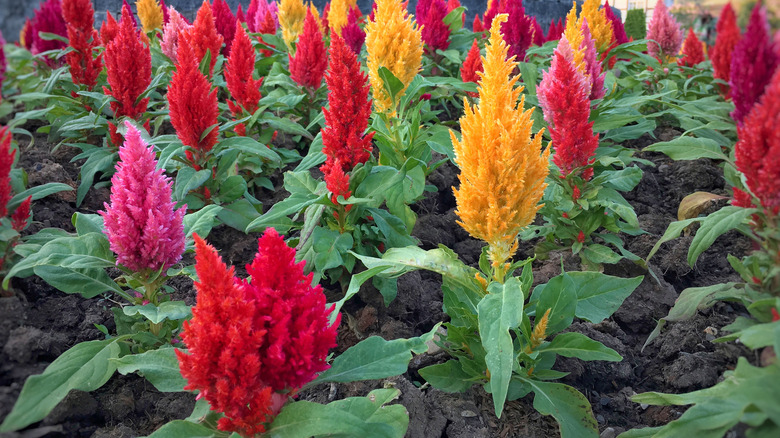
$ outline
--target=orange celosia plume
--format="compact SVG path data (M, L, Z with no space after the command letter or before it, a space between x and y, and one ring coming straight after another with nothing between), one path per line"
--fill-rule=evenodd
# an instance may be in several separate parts
M199 63L203 60L208 51L210 55L210 62L209 75L213 74L213 69L215 64L223 42L223 38L217 31L214 17L211 6L207 0L204 1L198 12L192 28L182 31L179 38L182 39L187 39Z
M499 31L502 22L506 21L506 15L500 14L493 19L479 86L480 104L471 106L464 97L464 116L460 118L462 141L451 132L455 153L455 161L460 169L460 188L454 189L460 225L473 236L488 243L488 256L495 267L502 264L513 255L519 231L532 222L540 206L539 202L546 186L544 180L548 173L548 150L542 152L541 133L532 136L532 110L523 111L524 97L519 100L523 87L516 87L519 76L510 77L517 64L512 57L507 59L508 48Z
M613 37L612 25L606 16L604 10L600 10L600 0L585 0L582 7L581 19L585 19L588 23L589 28L592 36L596 42L596 48L601 52L607 49L611 44Z

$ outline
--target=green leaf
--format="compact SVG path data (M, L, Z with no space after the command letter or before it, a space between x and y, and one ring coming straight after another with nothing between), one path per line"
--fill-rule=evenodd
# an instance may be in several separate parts
M378 70L378 74L380 78L383 82L383 87L394 103L398 101L398 95L405 89L403 82L394 75L387 67L381 66Z
M487 295L478 303L478 310L479 332L482 344L486 351L485 361L490 375L490 387L493 399L495 413L500 419L504 406L512 374L514 359L513 341L509 329L516 328L522 322L524 297L520 281L514 277L510 277L503 285L496 283L491 284Z
M185 420L174 420L167 423L152 433L146 438L208 438L227 437L227 435L209 428L204 425Z
M545 333L549 336L562 330L570 326L574 318L577 304L576 284L569 273L565 273L551 279L547 284L537 286L532 295L532 301L536 298L536 317L540 319L549 308L550 312L547 328Z
M683 231L692 223L701 221L705 218L692 218L686 220L671 222L661 238L653 247L645 260L646 264L650 259L656 253L662 244L671 240L678 238Z
M577 297L575 316L595 324L601 322L610 316L621 306L623 302L641 283L644 277L624 278L611 276L597 272L567 272L573 283L573 289Z
M561 438L597 438L599 435L596 421L593 416L589 402L580 392L570 386L558 383L533 380L518 374L517 378L531 387L534 394L533 407L543 415L552 415L560 425Z
M104 228L102 216L95 214L88 214L75 212L71 221L79 235L83 235L91 232L94 233L103 233L103 228Z
M192 239L192 235L195 234L202 238L206 238L209 234L214 225L214 218L222 211L222 207L212 204L204 207L194 213L186 214L183 219L185 234L188 240Z
M186 381L180 373L178 360L174 348L162 348L155 350L151 350L141 354L130 354L117 359L111 359L112 362L116 364L118 373L125 375L130 373L137 372L153 384L158 391L165 392L183 392Z
M312 237L313 241L313 248L316 254L314 260L315 269L320 272L324 272L329 269L341 266L343 263L343 255L352 248L354 241L352 235L348 233L340 233L337 231L321 227L314 228Z
M718 237L727 232L737 228L745 222L748 217L755 213L755 209L750 209L734 206L726 206L706 217L702 222L700 227L692 241L688 253L688 263L692 268L695 264L700 254L710 247Z
M115 164L118 159L118 152L109 148L96 148L92 150L74 157L74 160L80 158L86 158L82 155L86 154L87 161L81 166L80 177L81 181L77 190L77 198L76 205L79 206L89 190L93 185L95 175L99 172L104 173L108 173L113 169Z
M583 253L588 260L594 263L602 263L613 264L619 262L623 257L605 245L597 244L591 244L583 247Z
M300 135L312 141L314 138L304 127L288 119L278 117L269 113L265 113L259 118L259 122L268 124L268 126L272 129L295 135Z
M220 203L227 203L232 202L244 195L247 189L247 184L242 175L232 175L224 180L220 185L218 194Z
M426 343L432 339L440 324L436 324L431 331L418 337L406 339L397 339L389 341L377 336L370 337L351 347L335 359L331 367L323 373L309 385L314 385L329 382L351 382L355 381L381 379L402 374L407 371L409 361L413 358L411 352L419 354L427 351Z
M455 360L448 360L447 362L440 364L433 365L423 368L418 371L421 376L436 389L447 392L466 392L476 381L467 373L462 368L459 362Z
M551 352L564 357L575 357L585 361L600 360L618 362L622 360L622 356L612 349L605 346L601 343L590 338L580 333L574 332L558 334L551 342L544 344L536 349L536 351L543 352Z
M323 146L321 133L318 133L310 145L306 156L305 156L294 170L294 172L298 172L308 170L325 162L327 157L322 150Z
M304 401L298 401L286 405L274 420L266 434L273 438L295 438L319 436L340 437L402 438L406 432L409 420L407 410L401 405L385 405L398 397L400 391L396 389L378 389L370 392L367 397L352 397L325 405Z
M141 314L153 323L157 324L165 320L178 320L185 319L191 316L191 308L183 301L168 301L161 303L158 307L151 303L141 306L127 306L123 308L124 314L130 316Z
M633 190L643 177L643 171L638 166L631 166L623 169L610 171L605 171L600 174L598 178L604 178L604 185L619 191L628 191Z
M72 187L63 183L47 183L38 186L32 187L16 195L8 202L7 207L9 212L13 211L25 199L29 196L32 196L32 201L38 200L55 193L66 191L73 191Z
M114 373L117 367L108 359L120 357L120 348L117 342L118 338L113 339L90 341L78 344L66 351L47 367L42 374L28 377L13 408L0 426L0 432L8 432L21 429L42 419L73 389L92 391L101 387Z
M705 138L697 138L686 136L682 136L666 142L659 142L645 148L643 151L662 152L674 160L695 160L701 158L707 158L721 160L727 160L726 155L721 151L721 147L716 141Z
M205 169L198 171L190 167L184 167L178 171L174 187L174 198L180 201L184 199L189 192L197 189L212 177L212 170Z
M240 136L231 137L221 141L217 147L225 151L234 150L239 150L247 155L260 157L274 163L279 163L281 159L278 154L267 146L257 141L250 137Z

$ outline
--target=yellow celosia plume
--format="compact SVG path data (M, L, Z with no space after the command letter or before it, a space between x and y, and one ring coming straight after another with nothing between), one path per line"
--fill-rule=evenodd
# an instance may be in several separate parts
M460 225L472 236L488 243L488 255L494 267L500 266L514 254L519 231L533 221L546 185L544 181L548 173L549 150L542 151L541 132L532 137L532 110L523 111L524 97L520 98L523 86L515 86L520 76L511 76L517 64L513 57L507 60L507 46L500 32L501 23L507 20L507 14L498 14L492 23L489 42L483 62L484 73L480 73L479 92L479 104L471 106L464 98L464 115L460 120L462 140L458 141L455 134L450 132L455 152L455 161L460 169L460 188L454 189Z
M155 29L162 29L163 27L164 15L161 7L156 0L137 0L136 5L137 13L145 33Z
M297 38L302 31L307 9L302 0L280 0L278 4L278 11L277 15L283 38L287 47L291 50L292 44Z
M582 19L577 17L577 6L575 1L566 18L566 26L564 32L564 34L569 42L574 55L574 62L580 72L585 73L584 49L581 47L584 39L582 32Z
M341 29L348 23L349 10L356 5L356 0L331 0L330 7L328 14L328 24L331 31L341 36Z
M311 12L313 16L316 20L318 27L322 35L326 35L326 29L323 22L320 14L318 10L315 5L311 2L310 2L308 8Z
M584 18L587 20L590 32L595 41L596 48L601 52L607 49L612 42L613 32L611 23L606 16L603 9L599 10L600 4L600 0L585 0L582 7L581 19Z
M367 64L374 101L375 109L379 112L394 110L392 98L384 88L379 72L379 67L386 67L404 84L404 88L400 95L404 93L408 85L421 68L422 56L423 49L420 30L408 14L404 3L399 0L377 0L374 20L369 20L366 29Z

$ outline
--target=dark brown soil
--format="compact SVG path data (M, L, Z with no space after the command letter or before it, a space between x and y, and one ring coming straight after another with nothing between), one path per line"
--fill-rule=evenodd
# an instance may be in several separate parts
M630 427L661 425L681 415L680 408L643 407L628 400L633 394L648 391L683 392L709 387L747 351L734 344L713 344L716 333L745 310L724 303L702 312L690 321L668 324L658 339L642 351L642 346L659 318L664 317L682 289L739 279L726 262L725 253L741 256L751 249L747 240L734 232L719 239L699 260L694 269L687 266L686 255L692 237L683 237L664 245L650 263L659 281L628 261L606 267L606 273L624 277L646 275L642 283L610 320L597 324L577 322L571 327L618 351L625 359L619 363L582 361L560 358L555 369L571 373L562 381L575 387L588 397L603 437L613 437ZM16 296L0 299L0 419L9 413L27 376L43 371L59 354L79 342L104 337L93 324L114 328L110 300L64 295L36 277L13 281ZM508 403L500 420L493 415L491 397L478 386L463 394L447 394L427 386L416 372L423 367L446 359L441 353L414 357L406 374L384 381L318 386L301 394L302 398L323 402L350 396L363 396L376 387L392 385L401 391L400 401L410 413L409 437L558 437L556 422L535 412L530 397ZM1 435L5 437L133 437L148 434L169 420L188 417L195 402L192 394L162 394L141 377L115 375L106 386L92 393L74 391L43 421L21 433ZM421 335L442 320L440 278L427 272L414 272L399 279L398 298L387 308L376 290L366 287L344 307L337 354L371 334L389 339ZM727 195L721 170L712 161L675 162L659 154L638 152L639 156L655 163L655 167L643 166L644 176L637 189L626 196L636 210L641 226L648 234L624 238L628 249L644 258L672 220L676 220L677 206L684 196L698 190ZM451 187L457 183L457 168L447 163L428 178L439 189L414 206L420 218L413 233L426 249L443 244L455 250L467 264L476 264L482 245L456 224L455 203ZM29 172L31 185L55 181L76 185L79 167L69 161L76 151L63 146L53 155L42 137L27 151L22 140L21 166ZM257 235L247 235L223 226L214 230L209 239L221 252L224 260L240 269L255 255ZM47 226L73 230L69 219L76 210L74 193L51 196L35 204L32 233ZM560 273L559 257L534 264L535 281L539 284ZM78 211L94 213L108 200L108 189L92 190ZM190 281L176 281L177 297L194 303L194 291ZM532 256L533 243L522 243L517 257ZM638 148L652 142L648 135L633 144ZM338 290L329 290L328 297L337 296ZM675 134L661 130L659 136Z

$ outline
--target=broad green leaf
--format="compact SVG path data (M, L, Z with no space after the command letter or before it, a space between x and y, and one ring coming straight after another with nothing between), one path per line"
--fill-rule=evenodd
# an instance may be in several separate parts
M457 360L449 360L445 363L428 366L419 370L419 374L429 383L435 388L447 392L465 392L476 382L468 373L464 372L460 364Z
M700 254L710 247L719 236L738 227L744 223L748 217L755 213L755 209L750 209L734 206L726 206L706 217L702 222L691 243L688 253L688 263L692 268L695 264Z
M314 260L315 269L320 272L324 272L329 269L341 266L343 263L342 255L347 253L353 246L354 242L352 234L346 233L340 233L337 231L322 227L315 228L312 236L313 242L313 248L316 254Z
M687 136L682 136L666 142L659 142L645 148L644 151L660 152L665 154L674 160L695 160L701 158L707 158L721 160L728 160L727 156L722 152L719 144L713 140L705 138L698 138Z
M571 278L577 299L575 314L577 317L593 323L599 323L609 317L621 306L623 302L641 283L644 277L624 278L612 276L596 272L570 272L566 274Z
M279 163L281 159L278 154L267 146L257 141L250 137L240 136L235 136L222 140L218 145L218 147L226 151L233 150L239 150L245 154L252 156L257 156L274 163Z
M243 195L247 189L247 184L242 175L232 175L225 179L220 186L218 195L220 203L228 203L234 201Z
M330 316L330 322L333 323L345 302L357 293L358 293L363 283L368 280L390 268L389 266L377 266L354 275L351 278L347 291L342 299L335 303L334 309Z
M583 253L588 260L594 263L602 263L613 264L619 262L623 257L605 245L595 243L585 246L583 249Z
M223 223L238 230L245 230L252 220L253 220L260 216L257 208L250 201L245 198L241 198L231 203L222 206L217 216ZM281 233L284 230L277 230Z
M28 377L13 408L0 426L0 432L8 432L21 429L42 419L73 389L92 391L101 387L114 373L117 367L109 360L120 356L120 348L117 344L117 338L112 339L91 341L78 344L66 351L47 367L42 374Z
M179 369L179 363L174 348L161 348L156 350L151 350L141 354L129 354L117 359L110 359L116 365L118 373L125 375L130 373L137 372L153 384L158 391L165 392L183 392L186 381L182 376Z
M402 374L407 371L409 361L412 359L412 352L419 354L427 351L426 343L432 339L440 324L436 324L431 331L418 337L406 339L397 339L389 341L377 336L370 337L351 347L334 360L332 366L309 385L314 385L329 382L350 382L364 380L380 379Z
M604 177L604 185L611 187L616 190L625 192L633 189L641 181L644 172L638 166L631 166L620 170L603 171L599 177Z
M191 309L184 301L168 301L161 303L158 307L151 303L140 306L127 306L123 308L124 314L130 316L141 314L153 323L157 324L165 320L179 320L188 318L192 314Z
M585 361L600 360L618 362L623 359L616 351L603 345L603 344L577 332L569 332L557 335L551 342L544 344L536 349L536 351L543 352L551 352L564 357L575 357Z
M278 117L269 113L265 113L257 120L261 123L265 123L272 129L288 133L294 135L300 135L312 141L314 137L302 126L288 119Z
M92 150L78 155L73 160L81 158L87 158L87 161L81 165L80 176L80 183L77 192L77 198L76 205L79 206L89 190L93 185L94 177L98 172L107 173L112 170L118 158L118 152L109 148L96 148Z
M487 294L478 304L478 310L479 332L482 344L486 351L485 361L490 375L490 386L496 416L500 418L504 407L512 374L514 358L513 340L509 330L519 326L522 322L524 297L520 281L514 277L510 277L504 284L492 283Z
M152 433L146 438L213 438L228 437L226 433L216 431L204 425L185 420L174 420L167 423Z
M384 90L394 103L398 101L398 95L403 91L405 87L402 81L395 76L387 67L381 66L378 70L378 74L383 83Z
M195 212L185 215L183 219L184 227L184 231L187 239L192 239L192 235L196 234L200 237L205 239L209 234L214 225L214 218L222 211L222 207L212 204L206 206Z
M66 191L72 191L73 187L63 183L48 183L33 187L32 187L16 195L10 199L7 205L7 208L9 212L13 211L25 199L29 196L32 196L32 201L38 200L55 193Z
M72 217L71 221L79 235L83 235L91 232L96 233L103 233L104 228L102 216L95 214L90 214L80 213L76 212Z
M182 201L189 192L199 188L212 177L212 170L205 169L198 171L190 167L184 167L178 171L178 172L174 186L174 195L175 199Z
M577 304L576 284L568 272L552 278L547 284L540 285L535 288L531 299L536 301L535 311L536 318L541 318L549 308L550 310L546 332L547 336L554 334L570 326L574 318Z
M295 438L319 436L340 437L401 438L405 435L409 420L407 410L400 404L385 406L401 393L396 389L378 389L370 392L367 397L352 397L325 405L304 401L298 401L286 405L274 420L266 434L272 438Z
M592 413L590 404L586 398L576 389L564 384L534 380L520 376L516 377L531 387L534 394L533 407L543 415L552 415L560 425L561 438L597 438L599 435L596 421Z

